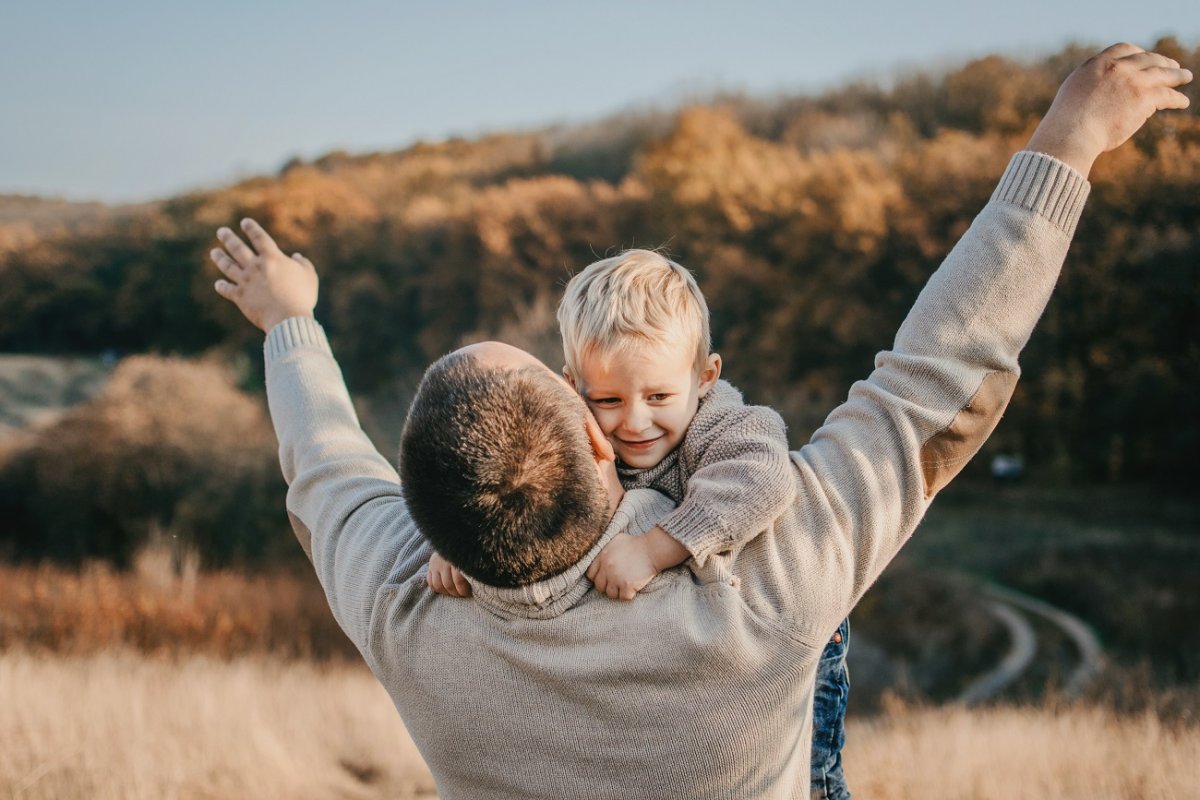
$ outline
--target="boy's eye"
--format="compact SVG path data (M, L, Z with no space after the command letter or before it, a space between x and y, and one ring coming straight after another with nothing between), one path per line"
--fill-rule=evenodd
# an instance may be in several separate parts
M652 402L662 402L670 399L673 395L666 393L657 393L649 396L649 400Z
M595 405L606 406L613 406L619 402L619 398L593 398L590 402Z

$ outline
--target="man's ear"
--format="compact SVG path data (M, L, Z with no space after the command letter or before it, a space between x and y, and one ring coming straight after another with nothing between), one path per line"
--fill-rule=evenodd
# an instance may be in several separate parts
M588 410L585 416L585 429L597 461L615 461L616 457L612 445L603 433L592 413Z
M710 391L720 377L722 364L721 356L717 353L711 353L708 357L706 363L699 376L699 395L704 396Z

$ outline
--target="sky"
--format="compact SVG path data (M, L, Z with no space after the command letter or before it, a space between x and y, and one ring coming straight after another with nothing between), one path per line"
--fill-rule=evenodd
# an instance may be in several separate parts
M1161 35L1175 35L1189 47L1200 42L1200 20L1195 1L1005 0L988 5L954 0L795 2L768 0L661 2L542 0L341 1L231 2L5 0L0 9L0 191L110 202L144 201L276 170L291 157L314 158L335 149L362 152L399 149L414 142L591 120L623 110L668 107L728 90L760 95L819 91L854 78L884 79L916 68L941 68L994 52L1030 59L1073 42L1104 45L1123 40L1149 47Z

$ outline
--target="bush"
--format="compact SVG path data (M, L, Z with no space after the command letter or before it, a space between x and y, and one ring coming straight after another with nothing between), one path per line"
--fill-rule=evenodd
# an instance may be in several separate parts
M118 566L126 566L135 550L154 534L197 548L207 565L256 561L283 541L283 486L276 460L273 435L260 401L238 390L230 373L218 364L139 355L122 361L100 394L39 433L0 464L0 511L12 524L5 535L15 556L78 562L92 556L112 559Z

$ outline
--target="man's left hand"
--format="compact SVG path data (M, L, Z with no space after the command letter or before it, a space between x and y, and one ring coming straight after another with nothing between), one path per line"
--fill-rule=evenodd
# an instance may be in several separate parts
M242 219L241 227L253 246L249 246L230 228L220 228L216 234L225 249L213 249L209 256L226 278L217 281L214 287L218 294L235 304L250 322L267 333L283 320L298 316L312 316L318 293L318 278L314 267L308 259L298 253L287 257L262 227L252 219Z

